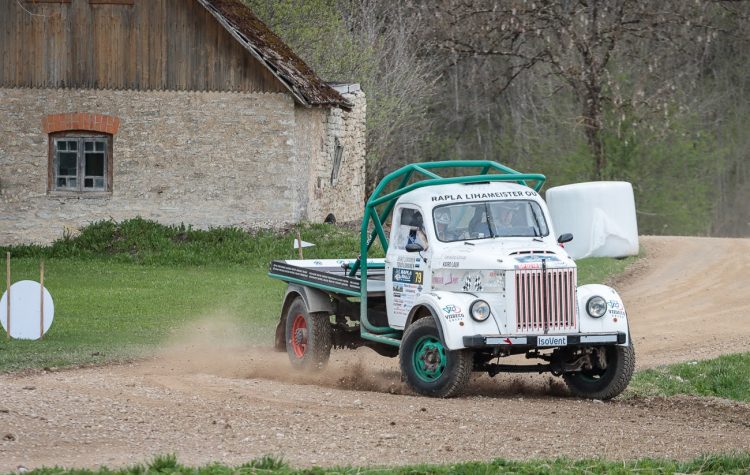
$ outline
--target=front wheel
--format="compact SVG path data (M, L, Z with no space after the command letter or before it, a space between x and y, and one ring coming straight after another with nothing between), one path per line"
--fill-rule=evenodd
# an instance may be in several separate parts
M400 349L400 367L409 387L419 394L445 398L454 396L460 393L468 381L472 370L472 353L467 350L449 351L441 341L435 320L429 316L419 320L410 325L404 333Z
M323 368L329 360L332 343L330 322L326 313L309 313L302 297L297 297L291 304L287 313L285 333L286 337L286 348L291 364L295 369L306 370L315 370Z
M607 365L604 369L598 368L576 372L565 373L563 377L571 393L579 397L604 400L613 398L623 392L629 383L635 368L635 354L632 344L627 346L608 346L595 348L595 352L604 352L603 358Z

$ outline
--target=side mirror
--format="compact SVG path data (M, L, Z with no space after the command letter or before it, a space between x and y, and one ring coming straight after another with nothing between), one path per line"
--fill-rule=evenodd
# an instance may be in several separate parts
M421 244L415 243L410 243L406 245L405 250L408 252L420 252L424 250L424 249Z
M563 244L569 242L573 240L573 235L570 233L565 233L561 235L558 238L557 242L561 244Z

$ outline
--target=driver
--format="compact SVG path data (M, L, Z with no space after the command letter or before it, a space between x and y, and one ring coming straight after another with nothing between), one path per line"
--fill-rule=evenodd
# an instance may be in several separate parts
M421 214L417 213L414 218L414 222L415 228L410 230L407 240L407 244L411 244L413 243L421 245L424 251L428 248L428 241L424 227L423 220Z
M500 211L500 225L504 227L512 227L514 224L513 220L514 216L514 209L509 206L503 206Z
M442 241L450 240L448 234L448 226L450 223L450 215L448 211L438 211L435 215L436 233L438 238Z

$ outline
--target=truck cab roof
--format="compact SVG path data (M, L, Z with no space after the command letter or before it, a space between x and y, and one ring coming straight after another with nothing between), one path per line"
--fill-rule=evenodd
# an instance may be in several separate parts
M408 192L399 198L398 205L407 203L419 206L426 210L442 204L478 201L488 201L508 199L528 199L543 203L538 193L531 188L516 183L506 182L482 182L478 183L452 184L439 185L421 188Z

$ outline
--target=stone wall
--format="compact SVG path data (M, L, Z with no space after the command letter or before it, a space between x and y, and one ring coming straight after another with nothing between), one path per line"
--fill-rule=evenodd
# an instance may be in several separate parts
M310 165L311 178L309 185L308 219L313 222L322 222L329 214L333 214L338 222L358 221L362 218L365 188L365 166L366 100L365 95L358 87L351 92L344 92L344 97L355 106L349 111L335 108L324 111L325 115L312 117L308 111L305 121L314 120L322 120L323 138L317 146L317 151ZM343 151L337 181L332 179L337 138L339 145L343 147ZM311 144L313 150L316 144Z
M176 92L162 91L145 92L104 90L22 89L0 89L0 245L23 243L47 243L62 236L65 229L77 229L93 221L105 219L121 220L140 216L168 224L186 223L203 228L220 226L275 227L307 218L309 162L298 155L295 145L295 104L288 94ZM42 120L47 115L73 112L103 114L119 118L122 123L113 139L113 180L111 193L48 192L48 135L42 131Z

